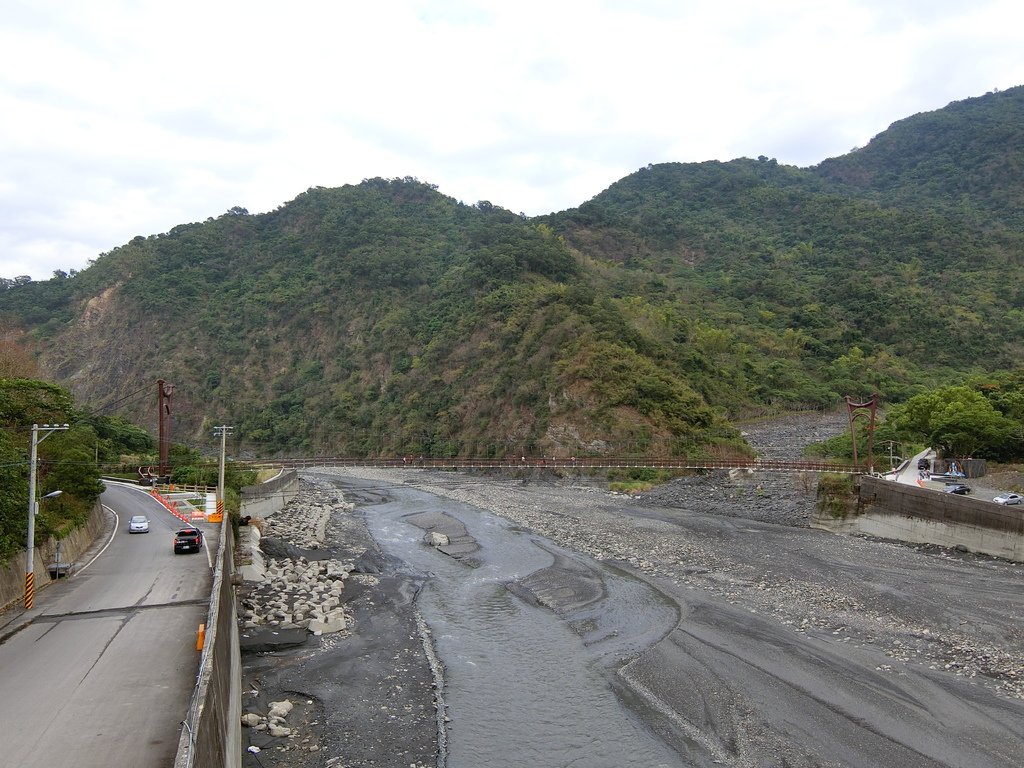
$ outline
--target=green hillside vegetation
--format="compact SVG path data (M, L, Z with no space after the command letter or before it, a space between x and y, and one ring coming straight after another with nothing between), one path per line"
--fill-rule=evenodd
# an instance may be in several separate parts
M927 211L939 211L961 221L984 224L991 228L1006 228L1024 232L1024 127L1020 118L1024 110L1024 86L953 103L940 110L913 116L897 122L863 148L842 157L824 161L815 169L821 177L839 183L847 193L864 194L880 202Z
M712 373L700 389L713 402L735 412L750 404L795 406L835 404L845 394L861 397L877 391L890 400L906 399L919 387L981 368L998 369L1019 360L1024 301L1021 259L1024 243L1018 233L987 234L938 216L885 208L871 202L825 192L805 172L766 161L737 160L730 163L672 164L644 168L575 210L552 216L551 225L580 253L611 266L621 284L641 280L657 287L644 293L649 317L669 317L677 332L676 356L685 356L696 381ZM718 395L723 372L729 385Z
M91 404L122 398L160 377L175 384L175 439L204 439L210 423L232 423L244 449L255 453L476 455L624 453L655 455L746 452L731 419L796 408L825 407L878 391L889 404L1015 366L1024 336L1024 231L1013 214L1020 175L1021 88L899 122L897 147L920 146L918 163L900 167L907 149L884 152L886 133L865 149L810 170L784 166L768 159L647 166L575 209L531 220L484 201L467 206L414 179L373 179L336 189L314 188L273 212L253 216L238 207L215 219L136 239L100 257L83 272L0 290L0 314L10 326L29 328L45 370ZM140 423L152 423L153 404L139 401L124 413ZM966 181L958 197L950 195L949 163ZM936 123L944 126L941 143L925 141Z
M59 374L89 364L94 380L80 385L96 398L111 398L139 388L141 378L160 376L176 384L179 421L196 430L206 415L233 423L245 440L262 451L500 455L551 450L555 441L545 435L563 419L570 423L572 450L615 437L621 450L645 451L658 439L662 449L744 450L737 432L674 371L665 369L615 298L598 295L567 248L549 228L489 204L463 205L414 180L374 180L350 188L313 189L273 213L253 217L238 209L207 223L182 226L162 236L135 239L77 275L40 284L55 320L36 326L49 368ZM33 284L6 291L33 307Z
M0 378L0 530L0 563L26 545L31 429L32 424L70 424L69 430L53 432L38 444L37 490L39 497L57 489L63 492L59 498L40 504L35 529L36 544L51 536L61 538L84 523L103 488L100 478L100 464L118 461L122 454L152 449L152 440L145 431L116 416L98 416L76 408L70 392L52 383L32 379Z

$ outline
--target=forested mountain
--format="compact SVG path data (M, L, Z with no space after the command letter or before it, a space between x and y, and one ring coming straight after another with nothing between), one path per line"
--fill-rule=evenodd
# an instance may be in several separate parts
M823 162L815 170L821 177L839 183L844 192L864 194L882 203L939 212L959 220L994 228L1009 227L1019 232L1024 230L1024 130L1020 122L1024 110L1024 86L952 103L942 110L916 115L897 122L862 149Z
M123 399L121 413L152 424L154 399L130 397L160 377L174 384L178 439L204 434L203 423L232 423L246 447L261 452L477 454L744 450L731 420L772 409L829 405L876 390L892 403L930 386L1016 365L1024 336L1024 233L1015 204L1023 182L1024 89L1012 89L902 121L861 150L805 170L763 159L643 167L576 209L530 220L485 202L467 206L414 179L374 180L336 189L313 188L274 212L253 216L242 210L122 245L76 275L0 290L0 310L9 328L28 327L42 367L94 408Z

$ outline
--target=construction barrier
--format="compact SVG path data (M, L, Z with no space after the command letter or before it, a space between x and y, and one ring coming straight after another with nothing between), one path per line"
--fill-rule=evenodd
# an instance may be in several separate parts
M153 498L154 498L172 514L187 524L191 525L193 521L188 517L181 513L176 504L162 495L156 488L149 492Z

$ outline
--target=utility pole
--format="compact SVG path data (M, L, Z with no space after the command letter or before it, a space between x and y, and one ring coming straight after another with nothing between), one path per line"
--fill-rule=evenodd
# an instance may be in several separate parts
M214 436L219 435L221 439L220 457L217 494L217 514L223 516L224 512L225 480L225 465L226 443L226 436L233 430L233 426L222 425L214 428Z
M29 473L28 529L27 538L25 588L24 600L25 610L33 608L34 596L34 551L35 517L38 511L38 502L36 498L36 478L38 459L38 445L55 431L63 431L69 429L69 424L57 425L42 424L44 425L32 424ZM40 430L44 431L40 438L39 434Z

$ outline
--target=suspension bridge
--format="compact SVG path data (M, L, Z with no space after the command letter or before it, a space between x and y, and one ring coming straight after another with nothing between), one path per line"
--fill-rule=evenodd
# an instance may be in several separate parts
M573 470L592 469L626 469L635 468L676 471L738 469L754 471L799 473L806 472L849 474L863 474L870 471L865 465L834 462L800 461L748 458L720 459L609 457L542 457L528 456L497 458L431 457L400 456L376 458L318 457L278 459L246 460L236 463L256 468L292 468L296 469L320 467L401 468L422 468L444 470L499 470L522 469Z

